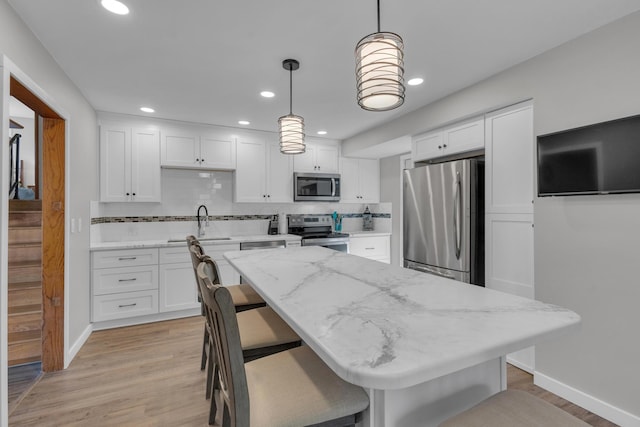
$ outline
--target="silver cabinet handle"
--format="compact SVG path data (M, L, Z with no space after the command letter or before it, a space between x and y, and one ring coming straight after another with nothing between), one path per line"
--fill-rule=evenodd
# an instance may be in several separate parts
M369 247L365 248L365 250L373 250L376 248L372 247Z
M454 198L454 205L453 209L454 219L454 231L455 253L458 260L460 259L461 247L461 232L460 228L461 214L461 200L460 202L461 192L460 173L456 171L456 192Z
M136 278L132 278L128 279L120 279L117 281L122 282L130 282L135 281L138 279Z
M136 257L120 257L117 259L121 261L126 260L135 260L138 258Z
M119 308L132 307L138 305L136 304L138 303L134 303L130 304L120 305L118 306Z

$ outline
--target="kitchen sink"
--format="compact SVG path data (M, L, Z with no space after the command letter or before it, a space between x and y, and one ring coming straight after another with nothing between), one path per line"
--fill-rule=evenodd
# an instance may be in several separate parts
M222 241L231 240L231 238L229 237L209 237L207 238L201 238L197 239L201 242L206 241ZM169 238L168 243L181 242L186 242L186 241L185 237L181 239L170 239Z

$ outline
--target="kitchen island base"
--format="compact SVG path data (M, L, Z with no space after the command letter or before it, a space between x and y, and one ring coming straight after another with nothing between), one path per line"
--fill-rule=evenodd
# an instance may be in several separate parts
M437 426L446 419L471 407L506 388L506 366L505 357L495 359L407 388L392 390L367 390L370 397L370 408L364 413L361 426L366 427L414 427L418 426L425 427Z

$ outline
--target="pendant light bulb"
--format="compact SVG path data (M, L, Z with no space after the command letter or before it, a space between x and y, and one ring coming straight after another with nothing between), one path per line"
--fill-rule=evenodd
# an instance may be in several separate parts
M380 32L380 9L379 0L377 0L378 8L378 32L369 35L361 39L355 49L356 63L357 97L358 103L363 109L371 111L385 111L397 108L404 103L405 90L404 81L404 46L402 38L393 32Z

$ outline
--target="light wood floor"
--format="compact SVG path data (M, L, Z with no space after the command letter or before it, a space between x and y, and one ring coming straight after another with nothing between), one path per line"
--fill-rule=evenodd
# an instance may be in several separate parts
M10 416L10 427L29 426L207 426L209 403L204 396L206 374L199 370L203 328L203 317L190 318L124 328L94 332L66 371L46 374L20 403ZM556 405L595 426L606 427L614 425L533 385L529 374L509 366L507 386L528 391Z

